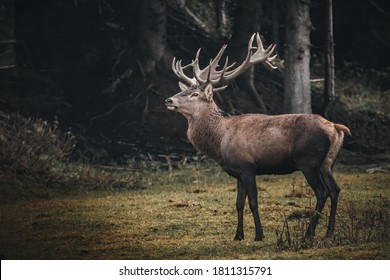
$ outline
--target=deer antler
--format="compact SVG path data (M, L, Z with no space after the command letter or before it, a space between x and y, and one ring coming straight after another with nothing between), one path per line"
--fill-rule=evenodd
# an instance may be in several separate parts
M263 62L269 67L273 69L278 68L271 63L275 59L277 55L271 56L275 49L276 45L272 44L266 49L264 49L262 42L258 33L254 33L248 43L248 50L246 58L242 64L233 70L228 72L224 74L224 79L229 80L233 79L242 73L251 66L258 63ZM255 36L256 36L257 48L252 46L253 42ZM252 50L256 50L254 54L252 54Z
M184 71L182 70L190 66L194 67L194 61L191 63L183 67L181 65L182 60L176 61L176 59L174 56L172 63L172 69L176 76L178 76L180 80L190 86L197 85L198 85L197 81L195 78L191 78L185 75Z
M275 59L277 55L272 55L275 49L275 45L273 43L265 50L258 33L254 33L249 41L247 55L242 64L237 67L232 69L235 64L235 62L228 66L228 57L226 57L225 64L221 70L217 70L221 58L227 46L228 45L223 45L215 58L210 60L210 64L201 70L199 66L199 60L200 48L197 52L194 60L189 64L181 67L181 60L177 61L174 57L172 65L173 72L185 83L189 85L196 85L202 87L210 83L214 86L225 84L238 76L251 66L258 63L262 62L272 69L278 68L271 63ZM191 78L184 74L183 68L184 69L192 66L194 78ZM256 38L257 47L252 46L255 36ZM215 88L214 91L218 91L223 89L226 87L222 87L218 88Z

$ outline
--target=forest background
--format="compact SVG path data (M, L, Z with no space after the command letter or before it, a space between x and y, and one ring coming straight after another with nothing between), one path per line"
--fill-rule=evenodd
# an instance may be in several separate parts
M98 162L125 162L146 154L163 155L195 152L186 139L186 121L182 117L165 110L164 99L179 91L176 78L170 68L174 55L188 63L193 59L198 48L202 48L201 64L205 65L224 43L228 43L227 55L231 61L240 61L245 53L248 39L255 31L260 33L266 46L276 42L279 69L272 72L262 66L255 66L254 81L244 77L231 84L225 92L216 95L217 103L230 113L266 112L270 114L288 113L293 110L286 105L291 85L285 86L288 77L293 77L294 71L286 74L288 47L292 45L290 37L307 36L295 46L296 51L308 54L310 75L299 98L309 102L306 108L297 111L325 114L329 119L345 124L351 128L354 138L347 139L345 147L351 151L369 153L385 152L390 145L389 116L389 49L390 43L388 2L379 0L347 1L333 1L333 18L335 69L335 96L326 96L324 84L327 37L327 1L266 1L244 0L189 1L179 0L118 1L98 0L50 1L2 0L1 5L0 56L0 107L2 119L16 113L22 116L42 119L58 126L62 132L70 131L77 139L72 156ZM301 25L304 29L302 36L298 34ZM327 110L322 110L327 101Z

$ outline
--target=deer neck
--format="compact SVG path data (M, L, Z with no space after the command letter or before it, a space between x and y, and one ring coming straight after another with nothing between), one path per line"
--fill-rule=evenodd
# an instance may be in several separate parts
M191 143L195 146L197 150L219 162L221 158L220 149L223 128L223 123L224 117L222 112L215 103L211 103L206 109L202 110L201 114L198 114L188 117L188 127L187 136Z

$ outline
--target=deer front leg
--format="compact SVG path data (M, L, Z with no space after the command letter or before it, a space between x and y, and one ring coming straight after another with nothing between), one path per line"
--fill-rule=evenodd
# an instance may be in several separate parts
M251 174L246 174L240 177L239 179L240 183L246 191L247 192L250 209L252 213L254 219L255 229L255 241L259 241L263 239L264 235L263 236L263 231L258 210L258 194L256 184L256 178L254 174L250 173Z
M237 230L235 235L234 240L242 240L244 239L243 220L243 214L247 193L244 187L241 183L239 179L237 179L237 195L236 206L238 218Z
M255 226L255 241L261 241L264 237L263 231L258 210L258 194L256 184L254 180L254 184L248 192L248 196L249 204L254 220Z

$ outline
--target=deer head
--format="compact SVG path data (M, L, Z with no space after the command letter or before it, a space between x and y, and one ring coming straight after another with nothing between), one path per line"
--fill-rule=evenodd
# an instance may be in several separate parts
M182 91L164 101L168 109L180 112L187 117L191 116L201 111L201 107L213 102L213 93L224 90L227 86L228 82L238 76L251 66L261 62L273 69L277 69L271 62L277 56L272 54L276 46L272 44L266 49L264 49L262 42L258 33L254 33L249 40L247 54L245 59L239 66L235 67L235 62L230 65L226 56L224 65L222 69L218 69L220 60L227 46L224 44L214 59L211 59L209 65L200 70L199 62L200 48L197 53L194 60L188 65L182 66L182 61L174 58L172 64L172 70L179 79L179 86ZM187 76L183 71L187 68L192 68L193 77ZM257 47L253 46L253 42L256 37Z

